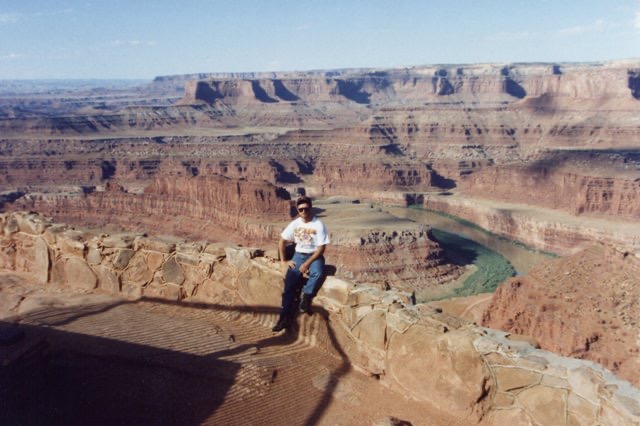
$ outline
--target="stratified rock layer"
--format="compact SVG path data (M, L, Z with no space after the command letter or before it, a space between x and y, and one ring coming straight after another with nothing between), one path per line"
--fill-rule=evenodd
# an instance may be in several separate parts
M110 182L121 185L131 192L142 192L153 180L172 179L176 176L208 178L216 176L270 183L296 193L300 187L315 197L343 195L401 204L408 202L419 204L425 193L443 191L473 199L477 198L560 211L573 216L634 223L640 216L640 184L638 71L640 62L635 60L587 64L495 64L426 66L384 70L362 69L273 73L207 74L160 77L149 86L137 88L125 97L120 90L104 104L87 92L56 93L30 98L25 93L0 100L0 189L8 191L0 200L9 202L25 192L89 192ZM566 253L565 233L550 222L533 218L529 225L547 235L544 249ZM578 231L570 239L591 242L609 229Z
M239 239L252 237L263 238L271 236L270 224L287 218L289 214L289 195L287 191L265 182L239 180L219 176L187 178L177 176L157 179L140 193L128 191L121 186L110 184L104 190L82 194L39 194L26 197L18 203L28 208L47 213L59 219L80 224L103 226L108 224L127 225L131 229L144 230L151 229L155 232L176 235L187 235L193 238L214 239L211 233L239 232Z
M472 198L455 195L424 195L423 206L428 209L449 214L473 223L488 231L511 240L516 240L534 248L562 255L570 255L590 247L597 241L627 247L636 252L640 252L640 222L598 217L577 217L562 211L538 207L528 204L519 204L499 202L484 198Z
M484 313L483 324L489 327L534 337L542 348L567 356L592 360L601 364L638 386L640 381L637 373L640 369L640 343L637 338L640 332L640 259L628 252L611 247L597 246L573 256L556 260L535 269L529 275L510 279L498 288L491 303Z

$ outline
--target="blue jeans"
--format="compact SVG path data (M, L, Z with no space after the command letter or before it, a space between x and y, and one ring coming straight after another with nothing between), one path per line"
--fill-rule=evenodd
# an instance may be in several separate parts
M281 316L286 316L292 314L294 310L293 305L296 297L298 293L299 285L304 275L298 269L313 253L307 254L295 252L293 259L295 266L287 270L284 281L284 290L282 296ZM313 261L308 269L309 277L303 288L303 293L310 297L314 295L318 285L320 284L324 268L324 257L322 256Z

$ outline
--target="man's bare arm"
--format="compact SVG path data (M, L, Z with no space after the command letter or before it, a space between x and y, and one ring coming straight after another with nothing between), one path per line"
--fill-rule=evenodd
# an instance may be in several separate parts
M289 241L281 238L279 242L279 246L278 248L280 261L282 266L282 269L286 271L287 268L292 268L295 266L293 262L294 261L287 261L286 258L286 247L288 242L289 244Z
M279 258L281 262L286 261L285 254L286 256L286 246L288 242L288 241L281 238L279 242Z

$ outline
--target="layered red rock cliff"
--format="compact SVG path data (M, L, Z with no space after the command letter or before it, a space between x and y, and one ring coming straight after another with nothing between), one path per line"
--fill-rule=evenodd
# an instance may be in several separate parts
M540 164L494 167L488 167L479 172L469 175L465 180L465 193L474 196L497 199L509 202L527 204L565 211L576 216L582 215L636 220L640 218L640 186L639 171L632 169L628 171L621 168L616 174L610 174L614 167L610 167L607 174L597 170L597 158L589 164L588 160L583 162L583 167L557 167L546 165L541 160Z
M537 249L563 255L570 255L592 246L596 242L603 242L626 247L636 251L640 250L640 223L635 220L608 220L597 217L577 217L561 211L530 205L499 202L489 199L468 197L448 194L450 195L425 195L421 201L425 208L449 214L473 223L488 231L511 240L515 240Z
M91 191L110 182L121 184L131 192L139 192L153 181L168 176L207 178L218 175L285 186L292 193L303 187L313 196L343 195L402 203L407 194L446 191L496 202L527 204L524 208L548 208L577 216L603 218L625 224L637 221L640 210L638 173L640 133L636 118L640 112L638 61L584 64L499 64L428 66L389 70L347 70L326 72L204 75L160 78L155 85L187 84L186 93L179 106L133 107L128 103L110 105L109 109L70 113L52 107L51 114L41 114L49 98L45 97L37 112L20 114L17 107L0 117L0 190L31 192ZM511 229L534 229L537 235L545 235L541 248L566 252L576 245L599 239L607 229L579 233L556 228L553 221L532 219L520 224L514 216L504 215L500 218ZM476 211L467 218L483 217L484 212Z
M334 242L329 249L327 259L333 263L340 272L340 276L358 283L374 284L383 289L393 289L410 292L436 288L441 284L458 277L463 273L464 269L445 262L443 251L430 235L427 228L426 230L373 231L356 238L341 238L340 232L335 233Z
M640 259L632 254L610 246L597 246L572 256L557 260L537 268L526 276L513 278L502 284L494 294L491 304L484 313L483 322L485 326L534 337L544 349L567 356L598 362L636 385L640 385L640 343L637 338L640 332Z
M555 64L500 64L433 66L409 68L402 70L388 70L348 73L336 76L293 76L265 78L228 78L186 81L184 103L201 101L211 104L218 102L236 105L256 103L273 104L281 102L337 102L346 100L361 104L386 103L397 101L432 101L440 97L455 95L484 97L483 100L499 101L547 96L575 98L600 99L612 97L632 100L634 93L633 64L612 63L600 68L588 65Z
M125 188L111 184L103 191L80 194L41 194L24 197L13 207L32 209L75 224L102 226L111 224L129 227L138 230L147 230L153 233L164 233L214 241L226 240L237 232L239 240L253 237L258 240L271 237L273 232L270 224L287 219L289 212L289 192L265 182L260 182L231 179L221 176L197 177L184 177L170 176L157 179L141 193L128 192Z

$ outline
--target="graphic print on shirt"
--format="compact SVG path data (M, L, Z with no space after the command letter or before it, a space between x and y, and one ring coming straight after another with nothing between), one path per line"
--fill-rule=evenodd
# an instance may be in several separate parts
M316 233L315 229L306 228L302 227L299 227L294 230L294 235L296 244L300 245L300 248L305 249L311 249L315 248L315 243L314 238Z

